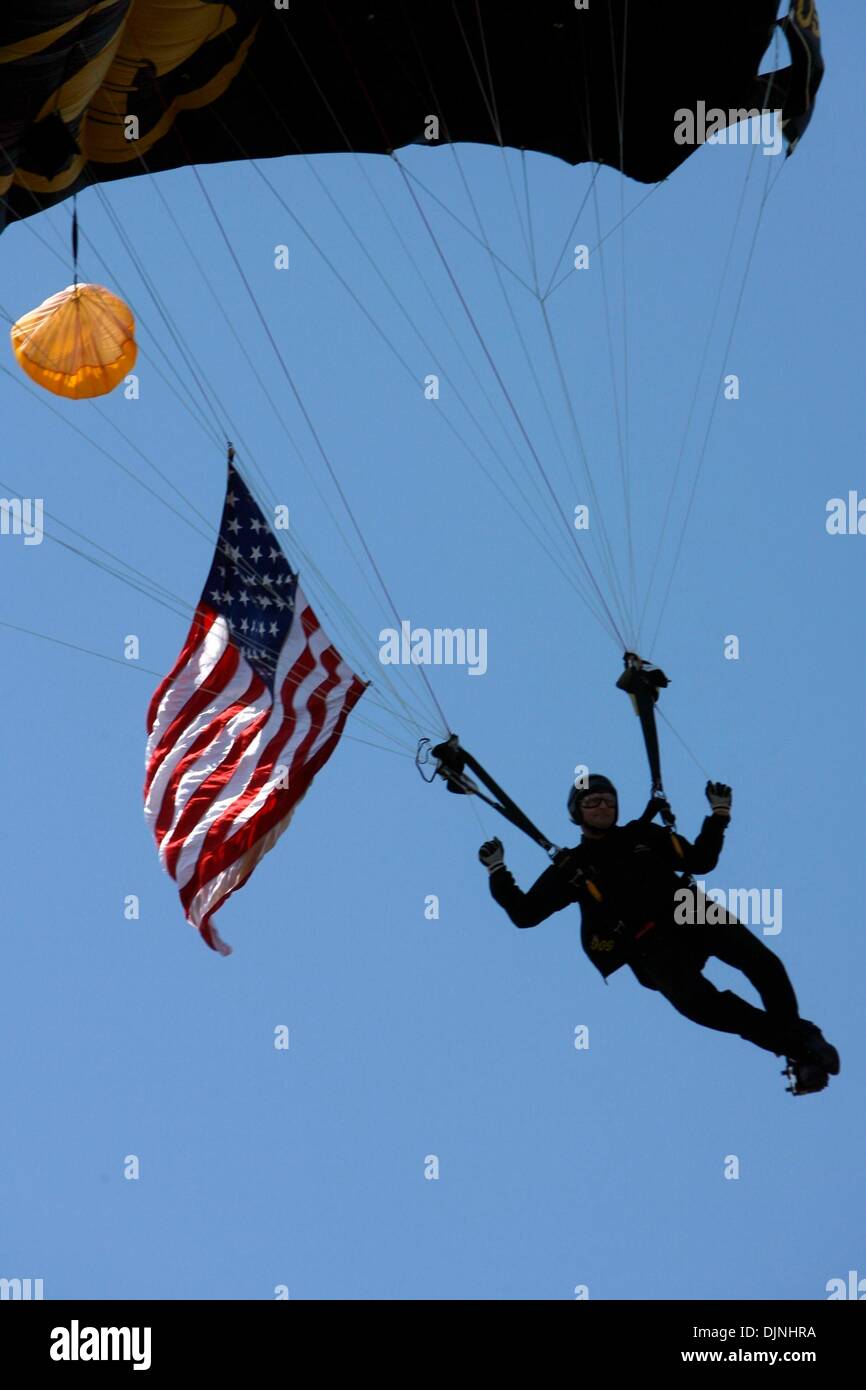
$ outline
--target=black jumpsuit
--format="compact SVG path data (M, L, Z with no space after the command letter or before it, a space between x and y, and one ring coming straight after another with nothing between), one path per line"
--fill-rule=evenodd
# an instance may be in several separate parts
M694 844L644 819L613 828L600 839L583 838L579 846L564 852L525 894L504 865L489 876L491 893L517 927L533 927L573 902L581 906L581 938L583 949L605 978L626 963L642 985L661 992L681 1014L706 1027L736 1034L777 1055L790 1055L797 1032L798 1003L782 962L755 934L727 913L722 925L679 925L675 918L676 894L684 885L678 874L706 873L717 865L727 822L720 816L708 815ZM765 1010L756 1008L731 991L720 991L700 973L711 955L742 971L758 992Z

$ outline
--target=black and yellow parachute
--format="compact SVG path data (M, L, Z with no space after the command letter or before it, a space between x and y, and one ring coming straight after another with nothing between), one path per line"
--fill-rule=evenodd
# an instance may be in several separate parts
M535 0L529 5L509 5L500 0L312 0L291 4L270 0L7 0L0 14L0 227L51 205L93 183L181 166L246 158L347 150L385 153L415 142L481 142L544 152L574 164L590 161L609 165L640 181L655 182L668 176L693 149L674 140L674 111L704 103L727 112L781 108L790 147L807 124L822 71L818 21L813 0L794 0L782 25L792 54L789 66L759 77L758 69L776 23L778 0L675 0L629 4L627 0Z

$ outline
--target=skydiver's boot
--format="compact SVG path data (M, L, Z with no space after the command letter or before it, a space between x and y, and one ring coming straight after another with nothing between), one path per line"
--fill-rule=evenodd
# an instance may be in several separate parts
M816 1065L829 1075L838 1075L840 1070L840 1061L838 1051L825 1040L820 1030L811 1022L800 1019L795 1026L795 1035L789 1050L789 1055L799 1063L806 1065Z
M840 1061L837 1050L825 1040L817 1026L806 1020L799 1020L793 1029L788 1058L788 1065L784 1073L793 1083L787 1088L794 1095L814 1093L826 1088L830 1075L839 1075Z
M829 1078L828 1073L816 1063L798 1062L788 1058L788 1065L783 1074L792 1082L786 1089L794 1095L800 1095L818 1092L827 1087Z

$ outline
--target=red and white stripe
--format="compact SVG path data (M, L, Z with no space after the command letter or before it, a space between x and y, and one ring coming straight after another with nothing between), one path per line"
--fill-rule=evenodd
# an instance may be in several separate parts
M200 604L180 656L152 699L148 715L145 796L145 816L154 833L161 862L177 883L187 920L196 926L209 946L227 956L231 951L213 926L212 916L228 897L246 882L256 865L285 830L313 778L334 751L349 713L366 688L331 644L298 585L292 626L278 661L273 696L230 639L227 622L205 603Z

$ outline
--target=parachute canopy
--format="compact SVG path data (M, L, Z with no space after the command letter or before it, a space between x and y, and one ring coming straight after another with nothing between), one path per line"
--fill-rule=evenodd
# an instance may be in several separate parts
M795 0L782 26L791 50L791 65L759 78L758 71L775 26L778 0L671 0L663 5L613 0L534 0L531 5L508 6L500 0L456 0L449 4L414 4L399 0L332 0L327 4L275 4L275 0L122 0L94 5L91 0L22 0L4 5L0 26L0 226L45 208L90 184L190 164L326 151L389 152L412 143L478 142L541 151L572 163L605 163L644 183L664 179L695 149L675 139L675 112L703 103L736 123L748 110L781 109L789 142L795 143L808 120L821 74L818 21L813 0Z
M134 318L128 306L101 285L76 283L49 298L17 321L11 329L11 341L16 358L23 369L36 383L58 395L78 400L109 393L133 367L138 350L134 340Z

